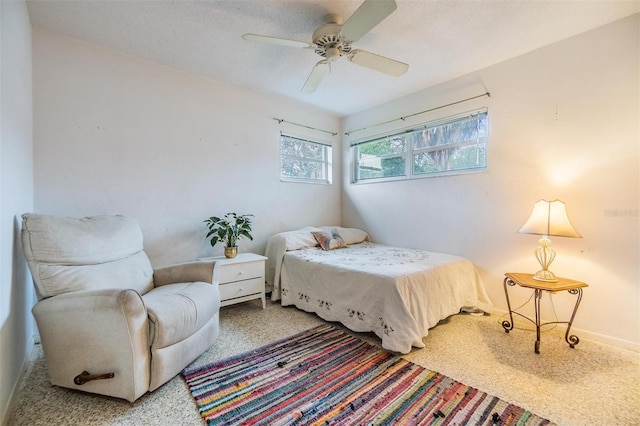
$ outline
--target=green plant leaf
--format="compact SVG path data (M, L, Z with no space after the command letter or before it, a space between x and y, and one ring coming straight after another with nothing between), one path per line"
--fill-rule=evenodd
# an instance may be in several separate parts
M212 216L208 219L204 221L209 231L205 238L211 238L210 242L213 247L219 242L225 242L228 247L236 246L238 239L245 237L253 241L251 221L252 214L240 215L234 212L230 212L225 214L223 218Z
M246 230L242 230L238 232L240 233L239 234L246 237L247 238L251 240L253 240L253 238L251 234L247 231Z

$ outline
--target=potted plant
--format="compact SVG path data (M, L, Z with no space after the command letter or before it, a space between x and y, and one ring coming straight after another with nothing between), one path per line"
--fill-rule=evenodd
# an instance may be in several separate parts
M237 254L237 240L243 237L253 240L251 219L254 215L250 214L240 215L236 213L226 213L222 218L213 216L204 221L209 231L206 236L213 248L218 242L225 242L225 249L224 253L227 258L234 258Z

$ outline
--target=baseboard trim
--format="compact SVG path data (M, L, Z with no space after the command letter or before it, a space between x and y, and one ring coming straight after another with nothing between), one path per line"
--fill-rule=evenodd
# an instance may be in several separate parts
M584 337L585 340L589 340L623 349L630 350L636 352L640 352L640 343L637 343L630 341L601 334L592 332L574 327L572 327L571 334L575 334L580 337ZM566 329L566 325L560 324L565 331Z
M630 350L636 352L640 352L640 342L635 342L601 334L578 328L573 326L571 330L571 334L574 334L582 340L587 340L611 346L622 349ZM491 313L498 316L509 315L508 311L494 308ZM558 328L566 331L567 324L557 324ZM543 322L550 320L543 320Z
M39 341L39 335L33 335L30 340L28 346L27 355L23 361L20 371L20 373L12 387L6 407L2 417L1 425L7 426L11 415L17 401L18 396L31 361L34 354L35 346Z

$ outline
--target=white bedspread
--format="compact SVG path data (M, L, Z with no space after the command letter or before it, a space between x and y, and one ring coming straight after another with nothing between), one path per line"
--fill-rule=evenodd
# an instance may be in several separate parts
M325 252L318 247L299 247L304 241L305 235L311 233L311 227L299 233L293 232L267 245L269 263L267 279L271 273L273 287L272 300L281 300L282 306L293 305L300 309L315 313L327 321L338 321L352 330L360 332L373 332L382 339L382 346L386 349L402 353L409 353L412 347L423 348L422 337L441 320L460 311L464 307L473 307L490 312L491 304L475 266L467 259L453 255L380 245L368 242L353 244L356 239L352 234L349 247ZM290 245L297 248L287 249L287 239ZM284 245L286 253L276 254L283 249Z
M346 228L334 226L321 226L319 227L307 227L279 233L271 237L267 242L265 253L267 259L265 267L265 278L267 286L272 291L271 300L276 301L281 299L280 283L282 260L286 252L316 246L317 242L311 233L314 231L330 231L337 230L347 244L354 244L369 240L369 236L365 231L355 228Z

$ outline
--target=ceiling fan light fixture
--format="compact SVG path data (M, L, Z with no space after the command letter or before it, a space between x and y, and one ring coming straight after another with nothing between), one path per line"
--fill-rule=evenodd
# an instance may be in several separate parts
M341 50L335 47L331 47L326 49L326 56L327 60L331 62L336 61L341 55Z

